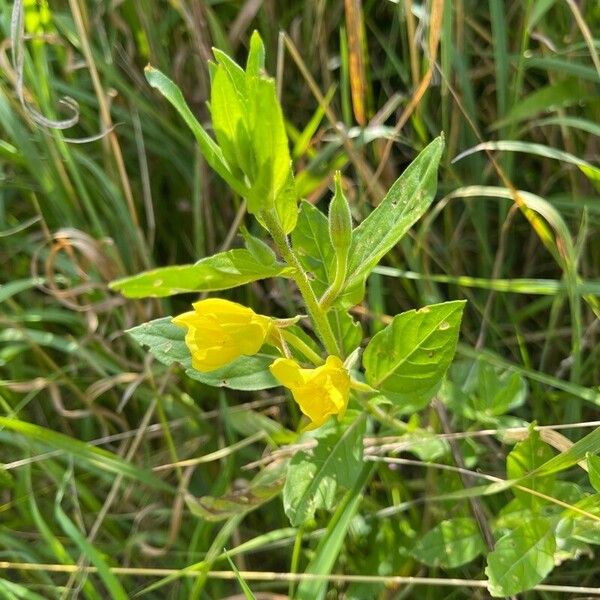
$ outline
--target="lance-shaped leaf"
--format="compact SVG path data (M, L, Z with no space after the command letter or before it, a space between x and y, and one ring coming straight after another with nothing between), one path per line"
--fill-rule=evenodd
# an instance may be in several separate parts
M379 206L354 230L352 244L349 256L348 273L344 290L360 288L368 275L381 259L386 254L394 247L410 228L427 210L434 198L437 187L437 169L444 145L443 137L438 137L425 148L395 182ZM348 301L341 292L340 301L345 305Z
M235 249L205 258L194 264L160 268L144 272L134 276L115 281L110 284L111 289L118 291L130 298L155 297L163 297L182 293L215 291L228 289L266 278L291 275L292 269L276 262L274 254L271 261L265 261L249 250L245 249Z
M241 390L258 390L274 387L280 384L271 375L268 367L278 356L275 351L271 354L266 346L259 354L252 356L242 356L226 366L216 370L204 373L199 372L192 368L190 353L185 343L185 329L174 325L171 321L171 317L165 317L142 324L127 331L141 345L148 348L158 361L166 365L177 363L184 368L188 376L208 385L216 387L224 387Z
M146 66L145 71L145 76L150 85L158 90L174 107L182 117L196 138L201 152L208 164L238 193L243 196L247 195L248 189L245 183L235 176L225 158L222 151L217 144L200 124L188 106L179 87L163 73L151 66Z
M365 351L363 359L367 382L391 400L398 404L403 411L412 411L423 407L436 392L454 355L465 301L454 301L424 307L418 310L412 310L397 315L387 327L373 337Z

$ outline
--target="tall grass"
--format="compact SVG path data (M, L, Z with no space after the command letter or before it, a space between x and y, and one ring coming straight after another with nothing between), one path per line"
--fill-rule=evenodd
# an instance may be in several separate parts
M522 374L530 385L526 403L497 426L574 424L564 432L574 442L586 431L577 424L597 419L600 402L600 260L598 174L600 12L594 2L438 1L220 2L181 0L177 2L25 2L25 36L11 35L12 2L0 0L2 33L0 93L0 374L1 429L0 590L6 598L127 598L142 590L147 598L224 598L241 590L226 557L241 571L285 573L281 580L247 581L255 594L296 592L299 598L318 598L323 586L294 580L294 573L464 578L464 585L448 588L435 579L419 591L401 579L332 582L328 598L485 597L477 583L484 575L479 560L452 572L422 568L404 549L447 514L468 514L469 503L435 499L443 491L463 489L456 473L411 464L396 468L378 462L366 495L348 494L331 521L324 513L309 528L290 528L278 500L219 524L196 515L184 498L219 495L243 488L257 471L243 468L284 443L298 416L287 398L264 394L220 392L187 379L180 371L159 369L123 332L138 322L184 310L192 297L131 302L108 291L108 281L149 267L188 262L236 243L235 224L246 223L242 202L206 166L183 122L145 82L142 68L149 62L176 80L200 120L207 121L208 61L213 44L242 59L251 29L259 29L267 46L268 70L277 76L303 195L313 203L327 202L335 168L354 184L351 202L356 218L364 216L420 149L443 129L447 142L437 203L372 278L368 301L356 311L368 331L375 334L387 314L450 298L469 299L462 335L462 360L482 356L494 365ZM469 468L501 474L509 447L496 436L461 442L459 450ZM232 298L285 315L296 291L265 282L230 293ZM597 567L586 553L554 570L548 585L598 586ZM456 414L445 424L433 408L418 417L433 435L475 427ZM59 101L68 96L78 104L78 122L67 130L48 126L31 111L57 122L73 114ZM509 496L486 498L486 517L497 513ZM453 456L430 447L428 457L453 465ZM24 55L22 75L10 54ZM554 592L541 590L528 595L543 598ZM199 457L198 465L178 462ZM570 483L584 478L569 472ZM22 102L16 91L22 77Z

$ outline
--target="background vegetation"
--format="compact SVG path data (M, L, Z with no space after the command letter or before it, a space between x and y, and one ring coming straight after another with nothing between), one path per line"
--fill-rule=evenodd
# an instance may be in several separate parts
M425 588L401 585L399 580L337 580L329 585L330 598L486 597L482 558L461 566L428 566L417 544L441 519L471 515L472 502L439 497L474 483L428 463L461 466L504 477L511 440L504 434L449 436L536 423L569 427L544 434L556 453L587 434L586 423L598 418L600 371L599 321L600 269L598 170L600 6L572 0L507 1L315 0L309 2L196 0L25 2L25 36L11 30L12 1L0 0L3 39L0 49L0 374L0 481L0 591L6 598L127 598L143 590L146 598L222 598L239 592L239 584L208 573L219 568L236 579L223 547L240 571L434 577ZM468 299L456 365L441 404L411 417L406 434L387 440L371 434L372 459L404 451L410 465L376 464L376 470L342 539L333 537L345 507L333 518L323 511L309 527L290 528L278 498L245 515L234 514L242 496L260 503L244 489L258 470L253 465L290 439L285 428L296 429L297 413L289 398L268 393L219 392L155 364L123 331L140 322L185 310L193 297L129 302L107 289L111 280L155 266L189 262L238 243L237 229L243 223L259 232L240 202L204 163L185 124L144 79L143 66L149 62L173 78L200 119L206 121L211 45L243 60L253 28L259 29L266 45L268 70L278 79L302 195L326 207L335 169L343 170L356 220L361 220L424 145L444 130L446 143L435 206L370 279L368 301L355 310L367 332L377 333L388 314L447 299ZM266 281L227 294L267 314L294 315L298 296L293 288ZM545 582L557 586L600 586L591 546L564 549L564 560ZM574 504L589 485L583 469L561 473L563 502ZM217 498L233 491L239 493L211 507L228 518L218 523L199 516L185 496ZM461 371L479 359L492 367L474 392L464 389ZM477 501L485 520L494 520L513 496L507 491ZM294 592L295 581L270 581L247 581L256 595ZM326 588L304 582L297 597L316 598ZM499 411L499 389L514 387ZM548 598L559 591L537 590L527 596ZM447 578L470 580L449 588L441 584ZM182 569L195 564L193 578Z

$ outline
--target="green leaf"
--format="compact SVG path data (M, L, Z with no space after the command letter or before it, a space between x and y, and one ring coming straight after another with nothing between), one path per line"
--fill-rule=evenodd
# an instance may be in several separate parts
M263 42L258 31L254 30L250 39L250 48L247 59L246 70L246 76L249 78L254 77L258 77L265 68L265 50Z
M185 495L186 503L191 512L203 519L214 522L228 519L235 515L242 515L263 505L277 496L283 487L285 475L285 463L274 463L262 471L249 482L244 482L243 486L238 479L235 489L220 497L205 496L196 498L190 494Z
M429 306L416 310L407 311L396 316L388 326L372 338L365 351L363 359L367 382L407 412L422 408L436 392L454 355L465 301L454 301Z
M600 492L600 456L596 456L591 454L588 454L587 458L588 474L590 482L594 489L598 492Z
M194 264L159 268L136 275L111 282L110 288L130 298L163 297L182 293L215 291L228 289L266 278L291 275L292 269L277 262L273 254L271 261L260 260L254 253L246 249L234 249L205 258Z
M46 281L42 278L37 277L35 278L30 278L11 281L0 285L0 303L23 291L30 289L43 284Z
M250 140L245 121L248 109L245 88L239 89L224 65L220 64L215 69L211 86L211 100L210 107L213 129L220 147L227 162L237 177L243 178L240 171L251 178L255 171ZM239 85L244 82L245 78L238 81Z
M541 475L552 474L571 467L583 460L589 454L596 454L600 452L600 426L575 443L567 450L555 456L536 470L535 475Z
M338 557L348 530L357 512L362 499L363 489L367 484L375 469L373 464L365 464L360 470L351 489L346 494L329 522L324 536L318 545L313 557L303 572L308 574L321 575L329 575ZM303 580L298 587L294 600L323 600L327 591L328 585L327 580Z
M343 310L332 309L328 312L327 316L331 325L335 336L344 354L348 355L353 351L361 344L363 337L363 333L362 328L359 322L355 321L349 313Z
M525 402L527 391L526 381L517 373L511 373L507 371L499 374L494 367L484 362L478 362L478 388L477 393L472 399L473 408L479 413L488 416L499 416L504 414L510 409L520 406Z
M174 489L150 471L138 467L113 453L102 448L98 448L64 434L19 419L0 416L0 429L5 429L22 435L36 443L42 444L56 450L60 450L71 455L77 463L81 462L96 471L118 475L141 482L152 488L173 493Z
M62 508L61 504L69 478L73 476L72 472L67 471L61 487L56 497L54 513L57 522L63 530L66 535L77 545L82 556L85 556L94 566L97 570L98 576L101 580L109 593L112 600L127 600L129 596L125 591L116 575L112 572L104 557L100 551L81 533L80 528L75 525Z
M545 113L552 111L585 101L590 95L585 86L581 85L579 81L572 79L565 79L553 85L541 87L521 100L513 106L509 113L503 118L491 125L490 130L496 130L509 124L531 118L540 113Z
M554 476L536 477L525 477L555 456L549 446L541 440L539 432L532 429L527 439L516 444L507 457L507 475L509 479L515 480L520 479L519 484L528 488L548 495L552 495ZM547 502L543 499L519 489L513 488L512 490L523 506L534 511Z
M237 580L245 596L246 600L256 600L256 595L255 597L250 588L239 572L235 564L231 559L228 553L224 553L229 563L230 567L234 572Z
M437 187L437 169L444 145L443 137L438 137L425 148L395 182L379 206L354 230L352 246L349 254L348 275L344 289L349 290L361 287L369 274L381 259L386 254L394 247L410 228L427 210L434 198ZM340 293L340 301L345 305L347 301Z
M252 356L242 356L225 367L206 373L202 373L192 368L191 361L191 356L184 340L186 330L171 323L171 317L165 317L142 324L127 331L141 346L147 347L157 360L166 365L177 363L181 365L189 377L211 386L243 390L257 390L275 387L280 384L271 375L268 367L279 355L274 352L269 354L266 346L259 354Z
M365 419L360 417L344 430L339 424L332 428L327 426L314 434L318 436L316 447L309 451L301 451L296 453L289 464L286 481L283 492L284 509L293 526L299 526L314 516L315 510L319 508L331 509L339 486L352 487L361 470L363 450L362 438L365 430Z
M548 520L541 518L535 518L523 524L500 539L496 544L494 551L488 555L488 565L485 572L488 578L488 589L493 597L502 597L517 594L530 589L542 581L554 566L554 554L556 547L554 533Z
M455 568L468 563L484 552L485 548L478 526L475 520L471 518L456 518L443 521L429 531L415 543L411 551L412 556L419 561L431 567Z
M244 182L239 180L232 172L221 150L217 144L208 134L200 124L189 108L180 89L176 84L160 71L151 66L146 66L145 71L146 79L152 87L158 89L161 93L174 107L182 117L195 136L202 154L209 165L238 193L243 196L247 195L248 189Z
M248 116L250 137L253 147L254 158L256 163L256 175L251 184L251 190L247 195L249 212L258 215L264 211L275 211L281 225L287 234L294 229L297 219L297 196L291 168L291 161L282 110L276 95L275 83L273 79L259 78L249 92L249 112Z
M335 252L329 241L328 223L327 218L321 211L306 201L301 201L297 225L291 235L292 246L299 258L302 265L309 275L312 287L318 297L322 296L335 276Z

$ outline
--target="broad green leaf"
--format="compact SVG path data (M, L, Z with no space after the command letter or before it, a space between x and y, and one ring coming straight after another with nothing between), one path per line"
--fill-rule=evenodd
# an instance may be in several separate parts
M532 429L527 439L516 444L507 457L507 477L512 480L520 480L519 484L530 489L552 496L552 492L554 484L554 477L550 476L530 478L526 476L555 456L546 442L541 441L539 432ZM543 499L519 489L513 488L512 490L523 506L534 511L547 502Z
M598 492L600 492L600 457L592 454L588 454L587 458L588 474L590 482L594 489Z
M365 351L363 359L367 382L391 400L404 411L413 411L423 407L436 392L454 355L465 301L454 301L429 306L397 315L388 326L372 338Z
M525 402L527 391L526 381L517 373L504 372L499 374L491 365L484 362L478 362L478 389L472 400L473 407L478 413L488 416L499 416L506 413L509 409L518 407Z
M455 568L468 563L485 551L485 546L476 521L471 518L455 518L443 521L429 531L415 543L411 551L412 556L417 560L431 567Z
M395 182L379 206L354 230L352 246L349 254L348 274L345 289L360 287L368 275L381 259L386 254L395 246L410 228L427 210L434 198L437 187L437 169L444 145L443 137L438 137L425 148Z
M191 111L185 100L181 91L177 85L160 71L148 65L145 69L145 76L151 86L159 90L164 97L172 104L182 117L195 136L202 154L209 165L238 193L243 196L247 195L248 189L244 182L239 180L232 172L219 147L203 128Z
M319 508L332 509L339 486L352 487L362 467L363 444L362 439L365 428L365 419L360 417L344 430L339 424L334 427L323 427L324 431L317 432L317 445L311 451L298 451L289 463L283 494L284 509L293 526L299 526L314 516L315 510Z
M554 567L554 553L556 549L556 544L553 530L548 520L539 517L526 522L500 539L496 544L495 549L487 557L488 565L485 571L488 578L488 589L493 597L503 597L517 594L530 589L542 581Z
M364 464L357 474L352 489L347 492L328 524L325 535L319 543L313 557L304 572L308 574L321 575L326 575L330 574L340 553L341 548L351 523L357 512L362 500L363 489L367 484L375 469L373 464ZM308 580L300 583L294 600L323 600L328 589L328 582L324 580Z
M174 325L171 321L171 317L165 317L142 324L127 331L141 346L147 347L157 360L166 365L177 363L181 365L189 377L211 386L243 390L257 390L275 387L280 384L271 375L268 367L275 359L279 357L276 353L270 354L266 346L259 354L252 356L242 356L226 366L211 372L202 373L192 368L190 353L185 343L185 329Z
M457 361L452 366L440 392L446 403L451 407L453 411L475 421L498 423L498 417L510 410L524 404L527 393L527 382L519 373L512 373L506 370L500 371L488 363L481 361Z
M130 298L155 297L163 297L181 293L218 291L228 289L266 278L291 275L292 269L277 262L273 254L271 261L261 260L248 249L234 249L205 258L194 264L159 268L115 281L110 284L111 289L118 291Z
M241 484L238 479L235 489L220 497L205 496L196 498L190 494L186 494L185 499L188 507L192 513L201 518L210 521L220 521L228 519L235 515L241 515L255 509L268 502L278 495L284 485L285 475L285 463L274 463L255 476L252 481Z

